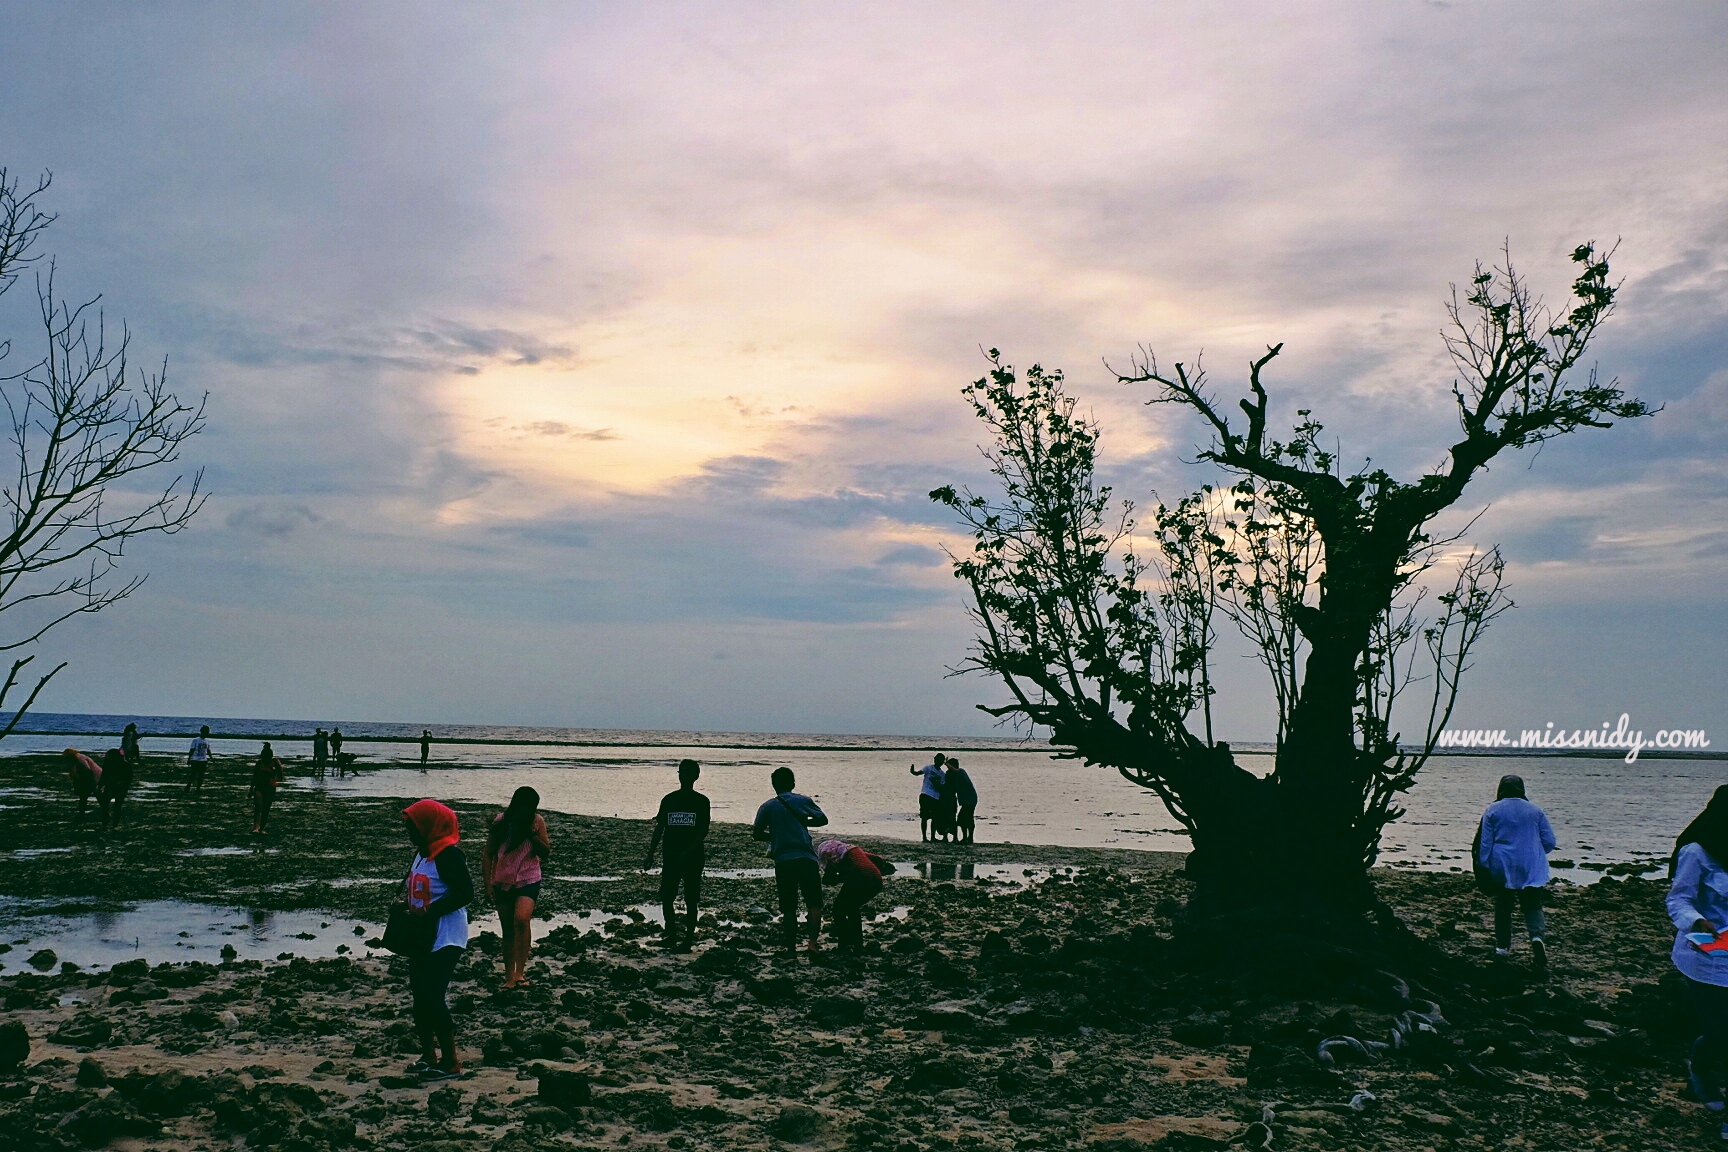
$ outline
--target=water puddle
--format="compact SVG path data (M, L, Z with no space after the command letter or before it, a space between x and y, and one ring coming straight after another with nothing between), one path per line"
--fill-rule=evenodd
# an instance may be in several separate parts
M278 911L250 910L173 900L145 901L123 910L68 911L68 903L0 898L0 933L14 939L14 951L5 957L5 968L16 971L24 967L28 956L42 949L51 949L59 962L71 962L85 969L98 969L141 957L152 963L198 961L221 963L227 946L238 959L274 960L287 957L326 958L341 955L368 956L365 940L379 934L379 926L313 910Z
M282 850L278 848L266 848L260 845L252 847L241 846L205 847L178 850L173 854L178 857L214 857L271 854L277 854Z
M77 850L77 846L58 847L23 849L17 849L6 852L5 856L16 859L26 859L55 854L71 853Z

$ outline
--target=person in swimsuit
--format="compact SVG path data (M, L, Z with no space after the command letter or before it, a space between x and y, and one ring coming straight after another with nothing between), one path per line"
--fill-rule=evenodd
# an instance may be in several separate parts
M271 744L265 741L253 772L249 795L252 800L255 820L254 833L261 834L266 831L271 807L282 779L282 763L275 755Z
M533 912L541 892L543 877L542 863L550 857L547 823L537 810L540 797L535 789L524 786L516 790L508 807L495 817L489 830L483 870L486 895L500 916L506 989L527 986L526 969L531 953Z
M74 794L78 801L77 823L81 825L86 817L89 800L99 794L102 772L102 768L93 758L74 748L66 748L61 755L67 762Z

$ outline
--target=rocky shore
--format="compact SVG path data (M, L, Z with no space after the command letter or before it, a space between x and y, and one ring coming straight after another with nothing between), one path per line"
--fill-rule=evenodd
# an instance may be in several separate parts
M548 915L595 910L600 928L557 927L539 939L527 991L500 992L497 936L479 933L450 990L469 1078L428 1089L402 1072L413 1051L403 962L353 942L347 954L316 960L126 963L75 972L31 945L27 917L12 919L0 974L0 1147L376 1149L711 1148L1208 1150L1215 1149L1678 1148L1715 1139L1715 1125L1680 1090L1687 1016L1668 963L1662 884L1632 877L1554 891L1549 971L1492 960L1489 907L1462 875L1381 870L1378 888L1416 932L1483 973L1470 996L1435 993L1441 1012L1381 981L1311 983L1312 963L1285 963L1280 937L1242 933L1258 964L1196 965L1174 927L1188 888L1177 857L1149 853L871 842L891 859L944 866L963 862L1028 864L1019 876L947 880L896 876L876 902L863 957L777 953L771 880L751 875L712 878L696 951L669 955L636 906L653 899L655 879L640 873L645 823L550 815L555 874L608 878L547 884ZM187 797L170 762L149 763L122 832L74 829L63 777L52 757L7 759L0 822L0 895L8 908L50 915L166 898L264 908L314 908L375 924L408 854L395 816L405 802L332 799L303 777L284 790L269 836L250 837L241 765L218 765L202 798ZM756 870L765 862L741 826L715 827L710 870ZM459 807L471 843L491 812Z

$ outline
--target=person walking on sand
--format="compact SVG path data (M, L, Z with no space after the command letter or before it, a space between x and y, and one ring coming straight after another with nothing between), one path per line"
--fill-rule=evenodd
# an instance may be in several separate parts
M266 832L271 807L283 778L283 765L274 753L271 743L265 741L253 770L249 798L253 804L254 822L253 834L262 834Z
M468 906L474 894L469 866L458 844L460 837L456 813L444 804L423 798L403 811L404 824L415 850L404 891L404 901L411 915L436 918L429 951L407 957L413 1021L423 1056L408 1066L407 1072L430 1082L460 1078L463 1072L455 1040L455 1023L446 1001L447 989L468 942Z
M134 768L123 749L114 748L105 753L101 780L97 796L101 823L104 830L117 829L121 821L121 806L134 781Z
M771 775L771 785L777 795L759 807L753 826L753 839L768 841L768 853L774 861L775 877L786 950L796 950L798 902L802 894L807 911L808 948L813 952L818 950L823 901L820 869L808 829L826 825L829 819L811 799L795 792L795 775L788 767L779 767Z
M817 859L824 870L823 884L841 886L833 904L831 923L840 951L852 954L861 951L863 942L862 911L864 905L882 890L884 873L894 871L891 863L859 847L829 838L816 846Z
M86 816L89 800L98 796L103 769L93 758L75 748L65 748L61 755L67 762L74 795L78 802L77 824L81 826Z
M543 864L550 856L548 828L544 818L538 813L539 793L526 785L515 790L508 807L493 818L483 861L483 875L487 899L499 912L505 970L504 989L527 986L526 968L531 954L533 913L542 889Z
M1728 796L1728 784L1717 788L1703 811L1678 835L1670 864L1671 889L1666 899L1666 910L1677 931L1670 959L1683 978L1699 1032L1689 1048L1687 1071L1692 1094L1712 1112L1724 1111L1723 1081L1728 1077L1728 948L1721 948L1728 928ZM1723 1124L1719 1135L1728 1140L1728 1123Z
M190 745L187 758L188 778L188 790L196 792L201 792L208 766L213 754L208 739L210 730L208 725L202 725L198 736L194 738Z
M946 760L945 754L937 752L932 763L921 767L912 764L910 774L923 776L919 797L921 841L930 842L934 825L937 821L940 813L942 787L945 779L944 765Z
M1550 874L1547 855L1558 846L1546 814L1526 798L1524 781L1517 775L1506 775L1500 780L1496 801L1485 810L1480 823L1476 857L1498 883L1495 899L1495 935L1497 956L1509 956L1512 944L1512 912L1515 904L1523 914L1536 965L1546 965L1544 897Z
M958 839L967 844L973 843L975 838L975 815L978 798L976 789L968 774L961 766L957 759L950 757L946 764L945 787L951 794L957 806L955 821Z
M329 756L329 734L321 727L316 727L312 742L313 750L314 770L317 777L324 777L327 771Z
M139 731L136 722L128 722L123 731L121 739L121 751L129 765L135 770L141 765L141 752Z
M428 763L431 744L431 735L429 729L423 729L420 741L420 762L423 767Z
M700 776L700 765L695 759L682 759L678 765L679 789L664 796L659 806L644 867L652 867L656 850L664 846L660 894L664 917L664 939L668 949L688 952L695 941L703 870L705 863L705 839L710 826L711 808L709 798L693 789ZM675 903L682 886L686 909L686 924L682 943L678 938Z

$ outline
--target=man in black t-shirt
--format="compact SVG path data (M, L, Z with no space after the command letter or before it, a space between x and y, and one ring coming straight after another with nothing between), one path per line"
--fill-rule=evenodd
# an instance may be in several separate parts
M645 866L652 866L656 850L665 842L660 897L664 910L666 943L680 951L688 951L695 938L702 873L705 860L705 840L710 824L710 800L693 789L701 771L697 760L685 759L680 762L678 770L681 787L663 798L659 808ZM681 884L686 904L686 936L680 944L677 939L674 905Z

